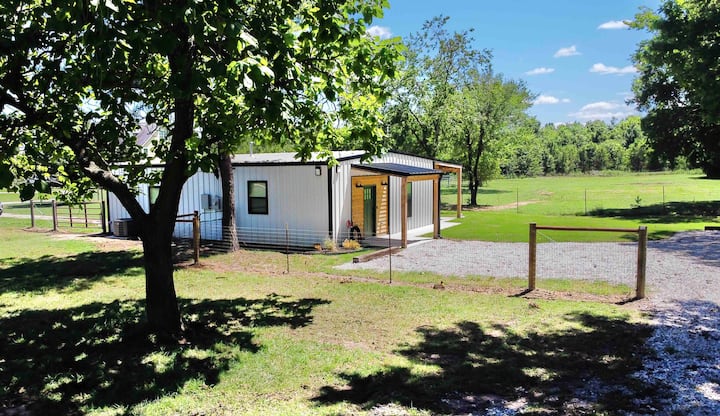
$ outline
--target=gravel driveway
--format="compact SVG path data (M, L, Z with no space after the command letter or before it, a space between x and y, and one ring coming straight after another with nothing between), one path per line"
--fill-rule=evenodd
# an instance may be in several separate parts
M643 370L635 374L636 378L648 383L660 383L670 387L655 415L720 415L720 305L720 231L680 233L666 240L648 242L647 289L649 307L656 329L647 342L656 354L645 359ZM528 244L440 240L432 240L408 248L392 258L393 271L424 271L456 276L481 275L500 277L527 277ZM636 244L616 243L545 243L538 245L537 259L537 279L552 277L582 279L600 279L635 286ZM343 265L347 269L359 268L385 271L389 267L386 256L366 263ZM498 409L494 414L513 415L519 412L509 409Z

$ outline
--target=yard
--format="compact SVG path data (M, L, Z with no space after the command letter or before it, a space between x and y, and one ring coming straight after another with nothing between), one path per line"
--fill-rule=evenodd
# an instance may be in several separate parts
M528 242L528 223L582 227L636 228L640 225L648 225L650 239L665 238L677 232L702 229L707 225L718 225L720 218L720 187L716 181L705 179L697 172L683 173L666 173L625 174L614 176L575 176L493 180L479 190L478 199L479 207L471 207L465 210L459 226L443 231L443 235L448 238L508 242ZM612 233L573 234L558 232L550 236L554 241L627 241L631 236ZM454 181L442 181L442 201L448 209L456 203ZM469 201L468 189L463 189L464 203ZM450 217L454 213L449 211L442 214Z
M659 409L675 409L683 414L707 410L708 403L720 404L713 368L720 323L709 319L716 314L717 302L702 297L715 292L702 289L679 300L680 308L649 316L650 301L626 303L632 285L583 280L541 279L537 292L525 294L526 279L451 273L447 270L394 270L391 285L386 269L340 270L336 266L350 262L352 255L290 255L261 251L248 251L204 257L200 266L177 265L175 282L186 328L185 338L173 344L164 343L143 331L145 284L138 242L24 230L24 220L0 217L0 337L6 341L0 345L0 414L214 414L285 415L576 414L654 414ZM541 180L491 182L485 193L505 198L486 202L506 207L500 211L468 211L458 226L442 231L445 237L511 242L527 239L527 223L634 227L646 223L656 239L680 230L697 229L717 221L715 187L708 188L706 202L688 200L710 182L686 176L647 176L655 181L674 181L690 192L677 201L668 198L665 203L623 207L624 202L602 202L606 210L575 216L578 201L564 213L561 202L522 197L521 184L539 196ZM654 242L659 258L674 251L688 254L684 260L715 271L719 260L706 243L700 248L681 238ZM661 282L672 296L688 288L689 269ZM569 189L555 191L553 195L575 194L586 186L568 178L553 179ZM628 189L627 183L651 180L641 176L607 179L613 188ZM554 241L591 239L580 234L547 236ZM515 198L529 203L508 209L515 186ZM677 202L688 208L690 213L672 209ZM422 254L423 260L432 263L436 253ZM679 392L681 380L687 380L687 391Z
M290 274L284 272L285 257L276 253L247 251L204 259L201 267L182 267L176 271L176 283L187 329L187 338L174 345L162 344L142 331L144 285L139 251L86 237L70 239L48 234L19 230L2 224L3 248L0 270L0 332L3 339L1 380L3 408L40 414L74 413L107 414L425 414L466 412L487 407L505 409L521 403L535 410L567 411L575 406L611 412L637 407L633 398L650 397L654 387L636 383L629 375L639 367L643 343L650 331L637 310L605 302L587 302L522 298L514 287L496 290L481 281L439 291L407 274L391 285L373 279L372 273L333 275L331 266L350 260L341 256L292 256ZM601 394L587 392L587 379L603 387Z

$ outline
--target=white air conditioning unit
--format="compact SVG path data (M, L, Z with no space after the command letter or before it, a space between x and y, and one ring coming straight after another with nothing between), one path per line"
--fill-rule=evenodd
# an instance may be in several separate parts
M124 218L113 221L113 226L112 231L115 236L122 237L130 237L130 229L132 225L132 219L128 218Z

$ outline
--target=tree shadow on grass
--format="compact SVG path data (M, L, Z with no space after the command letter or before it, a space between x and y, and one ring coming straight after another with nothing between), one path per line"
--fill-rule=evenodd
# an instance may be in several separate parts
M720 215L720 201L702 201L698 202L671 202L631 208L605 209L596 209L588 212L590 216L605 217L627 218L634 219L646 224L668 223L689 223L712 222Z
M74 255L60 257L50 256L28 259L12 259L13 265L0 269L0 292L40 292L51 289L59 289L75 291L85 290L93 283L105 277L124 274L131 269L143 266L142 253L134 251L111 251L107 252L85 252Z
M482 411L489 407L515 402L525 403L526 411L534 407L539 414L575 414L573 409L581 402L584 412L630 410L639 411L631 399L652 394L653 389L630 380L630 374L641 366L640 354L645 340L651 331L648 326L629 323L625 320L579 313L565 317L572 328L549 333L534 332L519 334L505 326L496 326L486 329L474 322L460 322L448 330L429 327L417 328L423 341L397 351L412 362L413 366L391 366L370 375L355 373L340 374L348 385L339 388L326 385L314 400L323 404L350 402L368 409L378 405L397 403L435 413L463 414Z
M36 414L84 414L91 408L116 408L128 413L134 405L178 392L187 381L196 380L212 386L242 351L257 352L262 347L254 342L249 327L284 326L299 327L311 324L313 307L329 302L321 299L306 299L292 300L273 294L262 299L204 300L181 300L181 307L187 317L185 338L179 342L162 342L146 332L143 325L144 301L117 301L110 303L94 303L62 310L29 310L12 313L0 320L0 363L0 408Z

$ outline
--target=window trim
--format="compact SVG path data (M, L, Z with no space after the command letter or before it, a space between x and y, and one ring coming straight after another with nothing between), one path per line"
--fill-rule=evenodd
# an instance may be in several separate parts
M248 214L253 215L268 215L269 213L268 180L247 180L247 202ZM265 196L263 197L251 196L251 191L254 184L264 184L265 192ZM260 210L254 211L252 201L255 200L265 200L264 210Z

